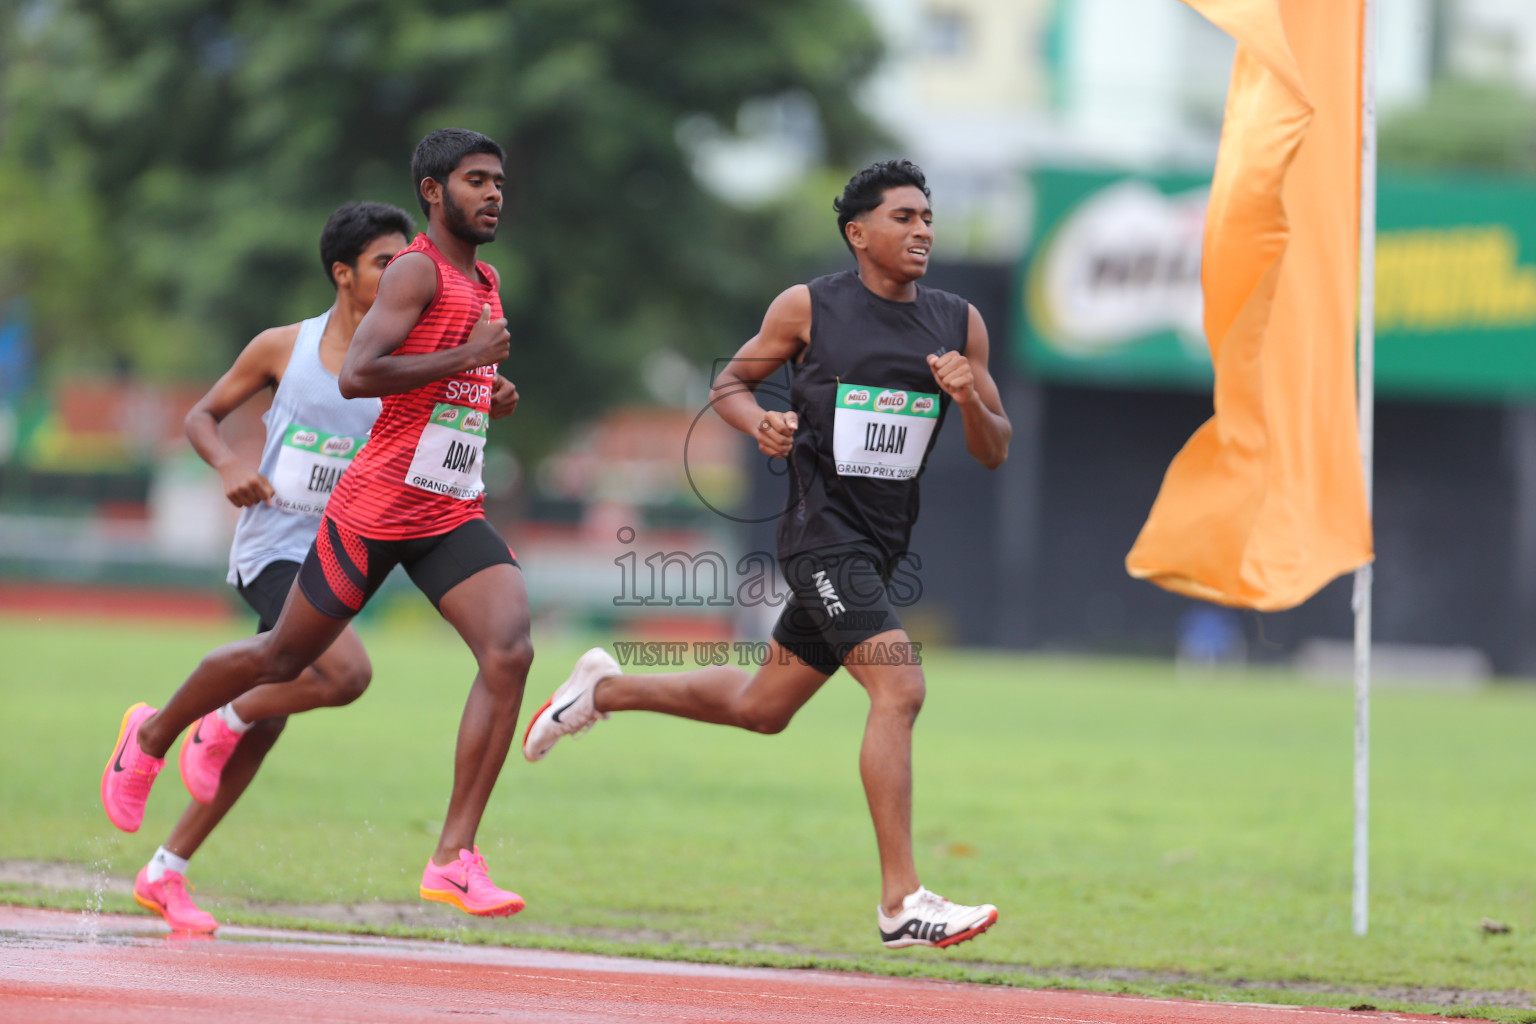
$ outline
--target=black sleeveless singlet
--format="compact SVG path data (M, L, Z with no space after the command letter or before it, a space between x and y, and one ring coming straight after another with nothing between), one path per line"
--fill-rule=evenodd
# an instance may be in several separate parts
M856 272L848 271L818 278L809 283L812 306L810 344L794 372L789 399L800 421L789 457L790 500L778 527L779 558L811 550L848 544L871 545L890 562L905 552L919 509L919 480L951 400L937 384L927 363L927 355L966 351L969 302L951 293L919 286L915 302L896 302L877 295L864 286Z

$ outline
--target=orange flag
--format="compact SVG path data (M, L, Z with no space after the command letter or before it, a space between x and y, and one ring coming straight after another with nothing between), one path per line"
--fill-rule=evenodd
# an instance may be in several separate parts
M1206 224L1203 251L1204 324L1215 368L1214 417L1198 430L1176 457L1126 565L1129 573L1190 597L1269 611L1295 607L1334 578L1372 559L1372 538L1357 431L1354 326L1357 296L1361 122L1361 53L1363 0L1185 0L1238 41Z

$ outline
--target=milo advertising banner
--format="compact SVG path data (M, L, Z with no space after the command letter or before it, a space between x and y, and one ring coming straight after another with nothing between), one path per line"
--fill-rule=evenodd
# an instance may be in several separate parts
M1024 266L1021 292L1025 309L1018 344L1027 365L1044 379L1108 385L1210 387L1212 370L1202 327L1200 256L1209 179L1192 176L1141 176L1095 172L1041 171L1033 176L1037 207L1034 248ZM1377 384L1384 393L1501 397L1536 396L1536 185L1494 180L1386 176L1379 183L1377 266Z

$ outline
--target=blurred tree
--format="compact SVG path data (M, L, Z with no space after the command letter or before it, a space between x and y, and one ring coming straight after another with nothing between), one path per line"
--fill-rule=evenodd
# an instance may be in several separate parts
M319 227L332 207L353 198L392 201L417 213L407 170L415 141L432 128L453 124L485 131L507 146L513 188L501 239L482 253L499 268L516 347L506 369L524 390L513 445L524 456L546 450L566 424L634 391L638 361L660 345L701 360L728 353L749 333L767 298L794 279L805 240L787 238L771 207L747 212L720 201L696 180L681 126L705 118L730 134L745 103L788 96L815 113L821 160L846 166L877 139L852 95L880 55L876 33L854 0L784 0L757 4L696 0L518 0L494 6L455 0L317 0L297 5L270 0L51 0L8 6L0 18L0 195L18 221L0 230L0 289L28 290L54 357L98 362L115 353L141 373L211 375L259 328L313 314L330 300L316 255ZM827 248L839 245L827 207Z
M1476 170L1536 174L1536 102L1511 86L1444 78L1436 83L1423 105L1383 118L1380 135L1380 155L1383 165L1455 170Z

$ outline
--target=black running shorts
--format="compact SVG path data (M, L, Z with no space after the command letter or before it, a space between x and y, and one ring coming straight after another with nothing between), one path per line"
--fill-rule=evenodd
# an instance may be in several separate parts
M460 582L495 564L519 565L507 544L486 520L478 518L437 536L396 540L367 539L324 516L316 538L297 576L301 591L319 611L334 618L351 618L358 613L396 565L402 565L414 583L437 608L443 596Z
M300 563L289 560L279 560L268 564L250 582L237 585L237 591L259 616L257 633L264 633L274 628L296 576L300 569Z
M882 560L864 548L842 546L801 553L779 560L791 593L772 632L773 640L821 673L831 676L846 660L850 651L858 644L878 634L902 627L887 590L891 572L882 568Z

